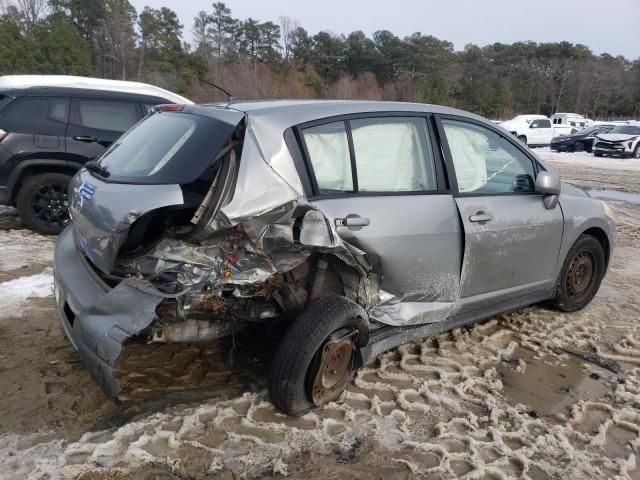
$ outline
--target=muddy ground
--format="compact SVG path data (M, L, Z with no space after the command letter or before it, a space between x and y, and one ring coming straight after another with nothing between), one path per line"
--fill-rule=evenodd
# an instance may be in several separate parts
M118 369L129 399L119 406L107 400L85 370L59 327L51 290L52 239L18 229L0 231L0 478L76 478L80 479L179 478L373 478L564 479L600 478L640 479L640 207L640 162L599 160L584 154L554 154L542 149L538 152L567 180L605 198L617 216L619 235L614 261L597 297L586 310L569 315L534 307L407 345L385 354L360 371L342 400L298 419L286 418L273 409L264 388L264 377L277 333L267 329L237 340L235 362L230 361L228 344L135 347L128 350Z

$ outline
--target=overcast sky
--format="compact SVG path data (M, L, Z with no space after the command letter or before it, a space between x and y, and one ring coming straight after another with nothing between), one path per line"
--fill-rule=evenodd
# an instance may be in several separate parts
M640 0L431 0L239 0L226 0L234 18L244 19L250 17L263 21L271 20L277 23L278 16L287 16L296 20L312 34L325 30L337 33L348 33L355 30L362 30L369 35L376 30L387 29L402 37L417 31L453 42L456 50L460 50L468 43L484 45L496 42L509 43L525 40L540 42L563 41L585 44L598 54L605 53L640 59ZM130 0L139 12L147 5L156 8L166 6L176 11L184 27L184 39L191 42L193 19L200 10L211 12L212 0Z

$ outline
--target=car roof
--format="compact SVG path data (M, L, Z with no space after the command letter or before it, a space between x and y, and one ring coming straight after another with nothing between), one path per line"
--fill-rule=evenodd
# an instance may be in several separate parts
M436 113L462 116L475 119L484 123L492 124L489 120L471 113L448 107L429 104L402 102L378 101L343 100L270 100L268 101L247 101L218 104L217 108L224 108L245 113L251 121L262 123L263 120L269 122L270 126L285 130L292 126L323 119L345 115L388 112L393 113L413 112L418 113Z
M40 94L46 94L47 89L68 89L66 93L83 90L87 90L94 94L98 92L117 92L123 94L160 98L175 103L192 104L192 101L182 96L156 86L138 82L102 79L97 78L61 75L9 75L0 77L0 91L13 92L25 91L26 95L31 90L38 89Z

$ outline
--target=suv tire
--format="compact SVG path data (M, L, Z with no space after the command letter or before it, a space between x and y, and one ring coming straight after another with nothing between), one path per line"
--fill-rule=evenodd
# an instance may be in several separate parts
M604 250L601 243L593 236L583 233L576 241L567 254L556 284L556 292L554 297L550 302L552 307L565 312L572 312L580 310L590 303L597 292L604 276L606 265Z
M16 204L21 220L25 226L41 234L54 235L60 233L69 222L67 190L71 176L63 173L45 173L27 177L23 183L16 198Z
M272 403L283 412L293 416L300 416L315 407L336 399L351 381L358 356L357 348L364 346L368 340L368 322L365 310L358 304L344 297L329 297L310 304L289 328L277 349L271 365L269 380L269 391ZM328 365L325 357L328 348L332 342L341 341L352 334L353 349L333 350L329 355L339 356L350 350L346 355L342 355L343 361L333 363L345 368L332 368L333 380L319 373L323 365ZM314 397L314 386L318 388L317 378L322 378L322 385L327 379L328 384L322 392ZM318 397L324 398L321 402L316 401Z

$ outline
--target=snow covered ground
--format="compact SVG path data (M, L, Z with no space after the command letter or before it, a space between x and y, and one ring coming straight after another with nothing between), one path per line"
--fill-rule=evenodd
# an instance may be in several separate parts
M187 347L141 351L131 362L156 362L142 378L136 370L130 374L142 399L163 390L161 385L185 382L184 393L116 406L106 401L64 338L56 319L50 283L51 240L22 230L0 232L0 302L6 306L0 314L0 478L282 478L358 478L627 479L640 479L640 286L640 204L626 197L610 202L617 218L619 237L613 264L594 302L582 312L567 315L537 307L498 317L470 328L459 329L387 352L360 371L342 400L298 419L283 416L270 405L261 376L264 360L251 357L227 375L210 376L211 371L226 368L214 353ZM580 186L633 194L640 192L640 163L635 160L596 159L588 154L559 154L542 148L535 151L564 178ZM581 357L585 352L621 366L617 373Z

